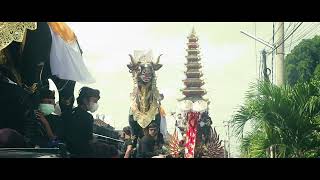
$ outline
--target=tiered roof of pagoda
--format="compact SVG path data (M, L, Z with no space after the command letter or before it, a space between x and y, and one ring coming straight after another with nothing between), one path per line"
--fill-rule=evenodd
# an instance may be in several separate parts
M191 34L188 36L187 49L186 48L187 53L186 57L187 61L185 64L187 70L184 72L187 78L183 80L185 87L186 88L181 89L182 92L184 96L184 98L180 100L191 100L194 102L198 100L203 100L207 101L208 100L202 98L208 92L202 88L201 87L205 84L203 80L200 78L204 75L201 71L202 66L200 62L201 58L199 55L200 53L198 41L198 38L195 32L195 30L193 27Z

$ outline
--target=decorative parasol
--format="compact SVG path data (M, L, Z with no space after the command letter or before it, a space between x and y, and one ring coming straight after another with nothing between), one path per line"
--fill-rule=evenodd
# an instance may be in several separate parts
M208 107L208 103L205 101L201 100L194 102L193 102L189 100L183 100L185 101L181 101L178 105L178 108L183 112L188 112L190 111L195 112L199 112L201 113L207 111Z
M193 103L193 111L199 112L201 113L207 111L208 107L208 103L206 101L200 100Z
M27 29L32 30L38 29L37 28L37 23L35 22L0 22L0 51L6 47L14 41L19 42L23 42L26 32Z
M192 111L193 102L189 100L183 100L185 101L181 101L178 105L178 109L183 112L187 112Z

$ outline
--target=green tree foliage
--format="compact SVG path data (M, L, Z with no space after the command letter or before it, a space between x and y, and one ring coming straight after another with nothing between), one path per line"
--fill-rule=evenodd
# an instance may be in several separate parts
M285 61L285 80L286 78L288 84L293 85L299 82L309 81L311 78L317 74L317 77L320 77L320 36L315 36L315 37L311 39L303 40L291 51L291 53L286 56Z

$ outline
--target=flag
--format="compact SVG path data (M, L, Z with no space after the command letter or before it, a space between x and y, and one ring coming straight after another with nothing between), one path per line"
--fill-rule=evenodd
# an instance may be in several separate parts
M85 63L85 59L82 55L82 51L78 43L77 37L70 27L66 23L60 22L48 22L52 38L52 42L50 56L50 61L51 73L61 79L70 80L78 82L83 84L87 84L94 83L95 80L89 71Z

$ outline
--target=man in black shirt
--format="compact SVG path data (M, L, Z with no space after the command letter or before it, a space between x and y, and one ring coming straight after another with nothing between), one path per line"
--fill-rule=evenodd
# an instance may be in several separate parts
M60 116L52 114L54 112L55 108L55 95L54 91L49 90L45 88L40 90L40 102L38 110L36 113L38 119L46 133L46 136L42 145L42 146L47 147L49 142L50 141L59 140L63 140L64 134L64 130L63 121Z
M80 91L77 101L78 105L72 112L66 123L66 135L67 147L70 152L75 157L91 157L93 152L92 146L93 134L93 125L94 121L93 116L86 111L94 112L99 108L97 103L100 98L100 94L99 90L92 89L87 87L83 87Z
M94 142L93 145L93 150L94 158L119 158L119 153L116 147L112 145L109 145L105 143L98 142Z
M121 149L121 157L126 158L131 158L134 150L133 141L131 134L131 130L130 126L128 126L123 128L123 136L122 134L124 142L124 143Z
M42 76L41 79L42 79L50 72L50 55L52 42L52 38L49 26L47 22L37 22L37 29L32 31L27 31L25 43L21 56L21 62L17 64L18 68L20 71L23 78L23 83L30 87L34 83L40 83L40 75ZM41 72L43 68L43 72Z
M140 140L138 150L138 157L141 158L151 158L160 154L157 150L156 148L157 142L157 137L159 130L159 128L156 123L151 123L147 128L147 135L146 135Z
M21 87L17 85L14 81L14 75L4 66L0 65L0 112L1 116L0 121L0 128L8 128L16 130L19 133L23 135L26 139L28 146L33 147L39 143L39 138L43 136L45 132L42 131L40 123L37 120L35 115L33 106L30 94Z

